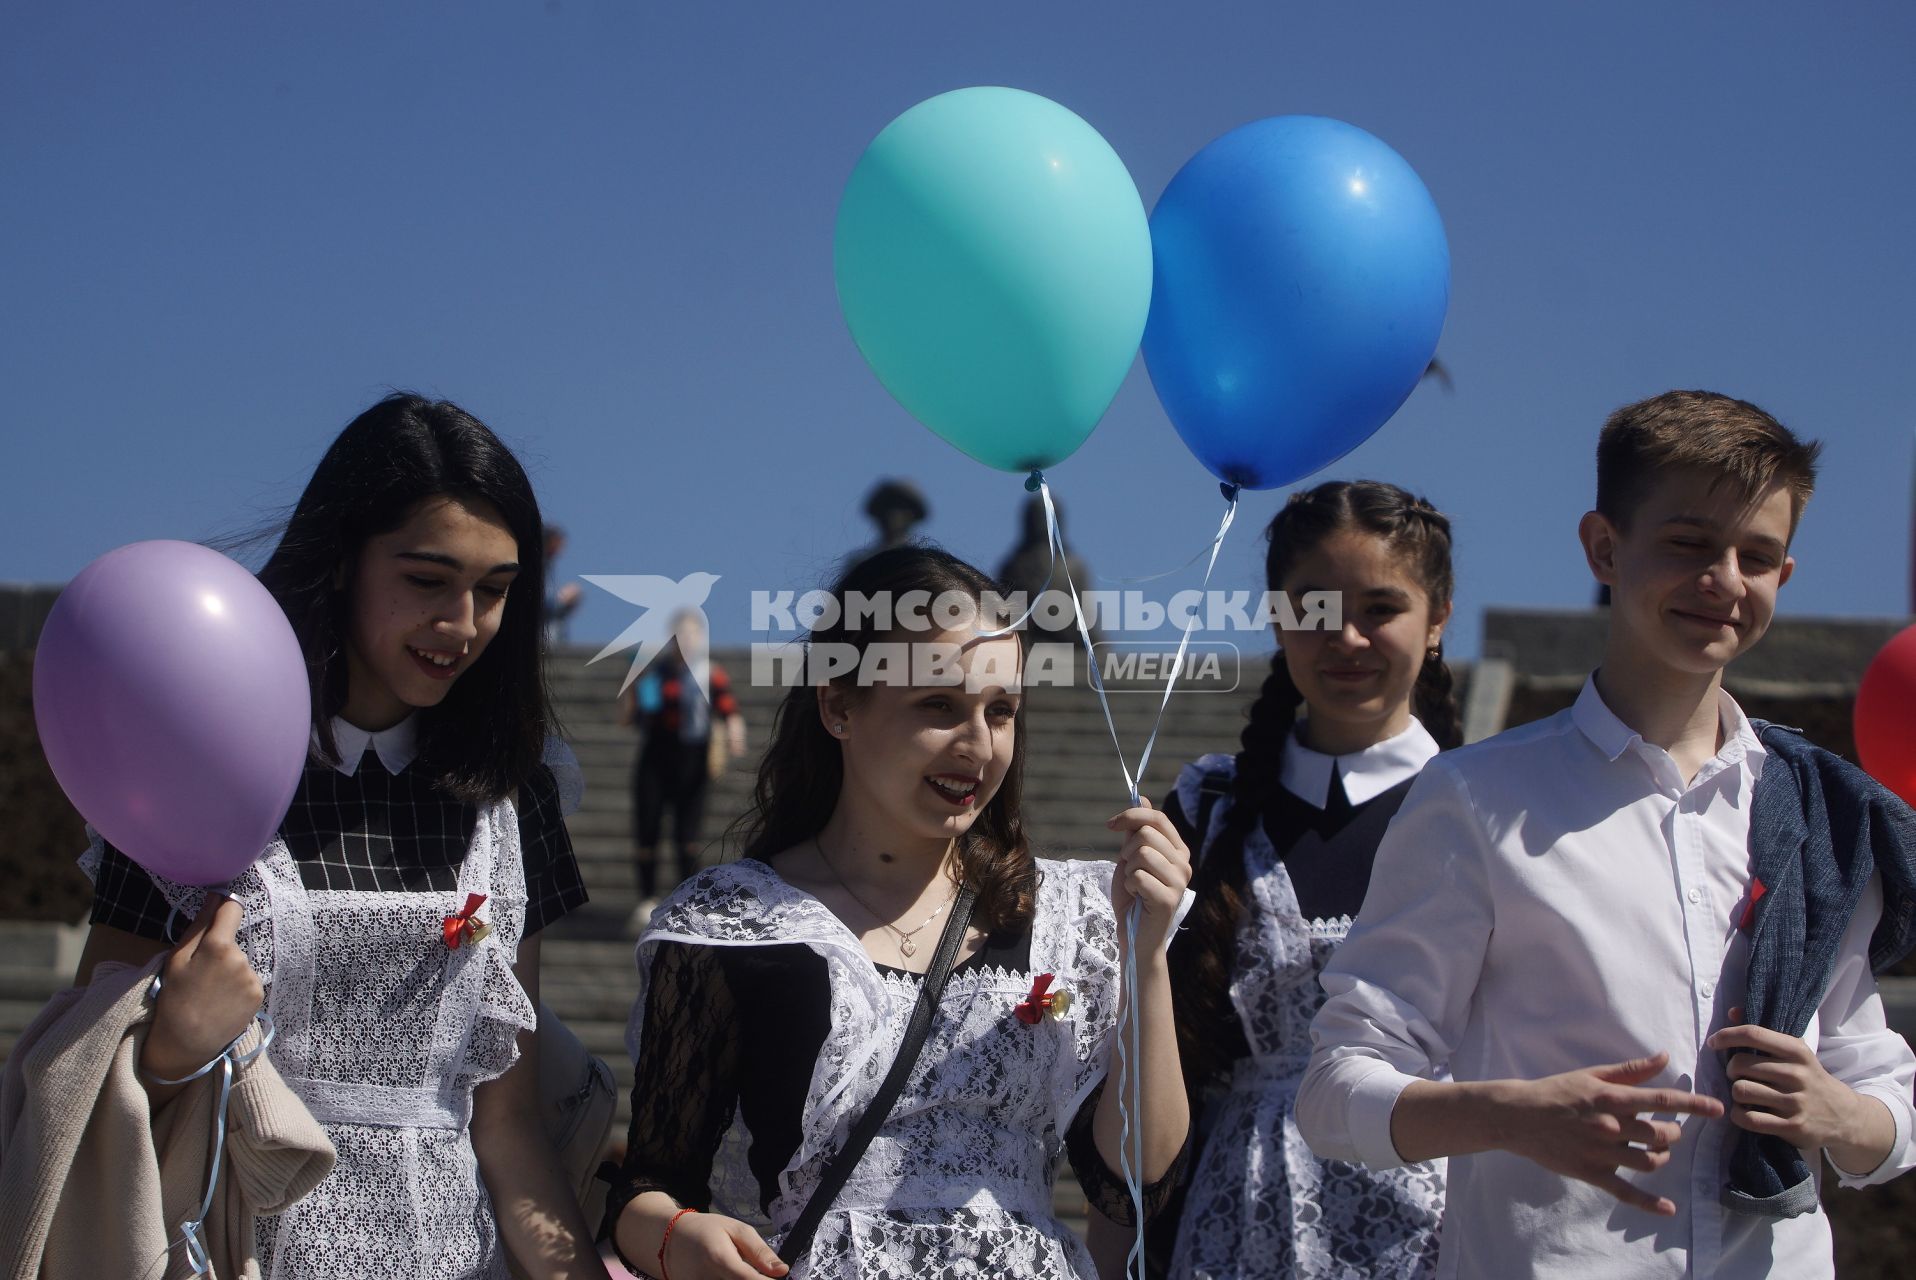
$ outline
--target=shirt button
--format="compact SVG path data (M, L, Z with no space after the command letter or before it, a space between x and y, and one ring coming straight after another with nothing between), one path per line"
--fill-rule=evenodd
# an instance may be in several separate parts
M1700 994L1707 999L1712 997L1715 989L1715 984L1711 981L1705 981L1700 988Z
M1690 888L1687 894L1687 898L1690 903L1695 904L1700 902L1702 897L1701 892L1698 888Z

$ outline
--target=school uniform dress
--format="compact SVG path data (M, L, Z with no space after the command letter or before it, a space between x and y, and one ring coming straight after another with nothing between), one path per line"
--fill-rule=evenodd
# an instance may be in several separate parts
M1067 1151L1092 1203L1120 1221L1131 1217L1130 1197L1097 1155L1090 1122L1114 1045L1120 978L1116 926L1109 898L1112 863L1041 860L1036 915L1028 931L990 938L982 952L953 970L909 1083L791 1274L801 1280L973 1280L1096 1280L1085 1247L1052 1212L1053 1183ZM880 1086L899 1049L922 978L874 964L853 932L817 898L789 885L766 863L746 860L701 871L666 900L637 944L640 989L627 1034L636 1069L633 1124L621 1199L652 1190L753 1222L774 1245L797 1219L825 1167ZM1027 1023L1014 1012L1031 994L1037 973L1070 994L1068 1010ZM1147 1189L1147 1212L1162 1199L1169 1177Z
M1313 1027L1316 1049L1298 1105L1303 1127L1318 1148L1383 1170L1400 1162L1390 1137L1391 1114L1404 1087L1447 1066L1455 1080L1528 1079L1667 1052L1669 1065L1647 1084L1729 1099L1726 1056L1704 1046L1746 1000L1750 950L1752 798L1773 760L1733 698L1719 690L1720 750L1686 780L1668 752L1632 731L1606 705L1591 679L1571 709L1442 756L1423 771L1378 853L1372 891L1350 936L1323 977L1329 995ZM1453 1158L1439 1275L1496 1279L1831 1277L1833 1262L1828 1218L1818 1210L1785 1219L1734 1211L1724 1195L1738 1131L1727 1118L1676 1117L1681 1134L1661 1169L1618 1176L1677 1207L1668 1219L1623 1204L1608 1193L1503 1150ZM1836 1170L1844 1186L1878 1183L1916 1165L1916 1056L1887 1024L1867 955L1884 899L1874 883L1842 933L1826 991L1802 1038L1833 1077L1885 1104L1896 1126L1890 1153L1875 1170Z
M1241 882L1232 884L1243 904L1235 936L1230 995L1236 1021L1198 1030L1207 1042L1224 1046L1230 1072L1211 1104L1207 1134L1186 1191L1169 1273L1178 1279L1424 1277L1433 1272L1445 1193L1441 1160L1376 1173L1344 1160L1320 1160L1303 1140L1294 1117L1297 1092L1310 1052L1309 1025L1324 997L1318 980L1364 898L1377 845L1419 771L1439 750L1429 733L1414 719L1408 730L1361 752L1334 757L1306 749L1294 734L1285 747L1280 786L1245 836ZM1194 849L1205 850L1230 820L1235 757L1212 754L1183 769L1167 809ZM1199 893L1217 892L1216 871L1200 854ZM1206 830L1192 829L1202 813Z
M586 901L563 819L580 797L579 767L561 743L549 743L546 762L515 798L480 807L447 798L411 766L417 753L416 717L375 735L335 719L340 765L309 761L278 837L255 864L226 887L245 910L238 940L261 979L277 1036L268 1054L281 1075L324 1127L339 1156L335 1169L304 1201L256 1225L261 1274L268 1280L367 1280L374 1277L505 1277L507 1259L468 1133L474 1087L504 1073L517 1058L516 1036L536 1024L535 1010L513 973L520 941ZM97 886L92 921L158 940L176 936L199 911L206 891L152 876L95 836L81 863ZM448 948L445 925L477 893L487 897L474 914L491 929L483 939Z

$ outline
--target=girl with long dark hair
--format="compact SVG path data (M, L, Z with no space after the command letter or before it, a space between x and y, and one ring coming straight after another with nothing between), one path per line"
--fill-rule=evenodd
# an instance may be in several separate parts
M310 668L314 746L277 840L221 895L155 878L98 838L82 859L97 889L81 979L102 959L142 964L174 942L140 1064L150 1080L176 1080L216 1055L246 1028L263 1001L277 1028L270 1058L333 1141L339 1162L307 1199L256 1225L260 1273L271 1280L506 1276L508 1250L528 1276L588 1275L598 1265L583 1218L539 1125L535 1042L540 930L586 900L563 818L578 803L579 767L555 737L542 666L543 537L539 508L522 466L485 425L452 404L396 394L367 409L343 430L321 460L260 577L288 615ZM156 1106L172 1095L166 1084L149 1083Z
M1166 811L1198 853L1197 910L1171 949L1181 1059L1194 1095L1207 1100L1211 1120L1184 1196L1169 1272L1172 1277L1421 1277L1434 1267L1443 1190L1441 1165L1427 1164L1381 1173L1315 1158L1298 1135L1290 1112L1310 1049L1309 1022L1324 998L1317 977L1361 905L1377 843L1416 775L1431 755L1460 741L1458 714L1441 646L1454 595L1449 521L1426 502L1391 484L1330 482L1293 495L1267 528L1266 584L1309 618L1307 593L1335 592L1339 626L1285 631L1235 756L1209 755L1183 769Z
M1088 1254L1052 1213L1050 1188L1067 1153L1092 1201L1127 1219L1118 1088L1107 1087L1121 1002L1135 1001L1141 1036L1139 1133L1148 1213L1183 1147L1187 1124L1163 950L1188 879L1188 854L1170 822L1145 804L1112 817L1118 863L1034 858L1020 815L1024 733L1021 641L984 612L998 584L937 549L906 545L862 560L833 589L838 614L810 632L811 670L783 701L761 767L741 861L700 872L660 907L637 948L641 988L627 1037L637 1069L624 1185L612 1195L614 1239L628 1266L671 1280L787 1275L772 1245L794 1254L791 1274L816 1278L914 1277L1094 1280ZM975 909L915 1065L841 1189L813 1211L817 1230L803 1250L791 1246L807 1205L897 1056L948 911L960 917L975 894ZM1123 990L1121 918L1139 902L1135 990ZM860 601L899 606L880 630ZM931 612L920 630L904 618L913 603ZM952 664L933 673L939 649Z

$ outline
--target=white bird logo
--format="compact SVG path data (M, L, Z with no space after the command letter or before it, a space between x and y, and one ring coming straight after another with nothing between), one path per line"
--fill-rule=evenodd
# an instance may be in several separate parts
M638 646L619 692L623 695L672 638L672 621L682 613L696 613L708 636L711 632L702 607L720 576L696 571L677 581L661 575L582 575L584 580L643 610L638 618L587 662L589 666L629 646ZM709 700L709 652L683 655L702 694Z

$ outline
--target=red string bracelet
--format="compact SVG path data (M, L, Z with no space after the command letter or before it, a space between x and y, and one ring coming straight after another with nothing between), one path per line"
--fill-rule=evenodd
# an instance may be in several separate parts
M670 1280L665 1259L666 1250L672 1233L678 1221L685 1215L700 1212L694 1207L682 1207L670 1219L664 1231L658 1252L659 1272L660 1280Z

